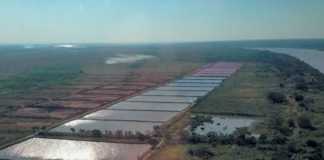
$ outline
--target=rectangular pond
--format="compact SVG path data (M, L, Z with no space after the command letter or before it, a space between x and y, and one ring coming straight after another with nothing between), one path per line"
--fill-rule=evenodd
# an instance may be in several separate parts
M188 107L190 107L190 105L185 103L163 103L145 102L129 102L125 101L113 105L107 108L110 108L108 109L121 110L138 110L157 111L182 111Z
M80 133L80 130L87 131L91 131L96 129L100 130L104 134L111 130L112 133L116 133L116 131L121 130L124 132L129 131L133 132L135 134L136 132L140 132L144 134L148 134L152 132L154 126L159 126L162 124L158 122L147 122L117 121L110 121L90 120L84 120L80 119L78 120L74 120L64 124L51 130L51 132L68 133L73 133L71 129L71 128L75 129L75 133Z
M194 76L198 76L205 77L203 76L211 77L209 76L219 77L220 76L225 77L229 77L233 74L229 73L196 73L192 75Z
M173 82L178 83L191 83L206 84L216 84L214 83L218 84L223 82L223 80L198 80L184 79L180 79Z
M209 77L205 76L207 77L192 76L187 76L182 79L193 80L224 80L228 77Z
M164 86L156 88L156 90L166 90L175 91L173 90L180 91L211 91L215 88L213 87L190 87L184 86L186 87L178 86Z
M83 119L98 120L107 120L124 121L128 121L147 122L165 122L169 120L178 114L178 112L166 112L146 111L135 111L117 110L101 110L85 116L84 117Z
M179 87L217 87L221 85L217 83L202 83L204 84L200 83L169 83L164 86Z
M205 91L171 91L155 90L151 90L149 91L148 91L142 94L142 95L151 96L178 96L182 97L180 96L187 97L200 97L204 96L209 92Z
M137 160L137 156L138 157L142 155L150 149L150 145L144 144L119 144L115 143L93 142L85 141L65 140L53 139L37 138L33 138L23 142L13 145L0 151L0 159L25 160L37 159L48 160L56 160L60 159L69 160L126 160Z
M182 103L187 103L191 104L195 102L197 99L197 97L183 97L167 96L147 96L139 95L141 96L136 96L129 99L126 101L141 102L160 102Z

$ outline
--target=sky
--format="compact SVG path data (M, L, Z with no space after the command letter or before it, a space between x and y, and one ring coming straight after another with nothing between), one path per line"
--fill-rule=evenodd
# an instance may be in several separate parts
M0 0L0 43L139 43L203 41L240 40L263 39L317 38L324 38L324 0Z

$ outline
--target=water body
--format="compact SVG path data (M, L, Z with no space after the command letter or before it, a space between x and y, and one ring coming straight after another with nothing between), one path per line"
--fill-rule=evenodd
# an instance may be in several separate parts
M106 64L112 64L129 63L133 63L138 61L143 60L154 58L154 56L148 55L139 55L141 54L133 55L125 55L122 54L118 55L116 57L112 57L106 60Z
M256 123L256 119L242 117L222 116L213 116L213 123L205 123L201 126L197 127L195 131L194 132L198 134L205 135L209 133L210 132L214 132L218 134L227 135L232 134L236 129L244 127L250 127L255 121Z
M204 96L209 92L205 91L171 91L155 90L152 90L148 91L144 93L143 94L143 95L150 96L172 96L193 97L200 97Z
M165 103L147 102L130 102L124 101L111 106L106 109L121 110L135 110L141 111L139 110L150 111L178 111L178 112L182 111L188 107L190 107L190 105L185 103Z
M288 48L258 48L256 49L263 50L267 50L273 52L287 54L295 57L307 63L317 69L321 72L324 73L324 51L321 51L313 49L306 49Z
M184 103L193 104L197 99L197 97L185 97L167 96L152 96L138 95L140 96L136 96L129 99L126 101L133 102L152 102L169 103Z
M113 121L111 120L118 121L128 121L147 122L165 122L169 120L178 114L178 112L169 112L165 111L165 112L145 111L137 111L117 110L101 110L88 115L87 115L83 118L87 119L92 120L102 120Z
M74 128L76 133L79 133L81 129L82 130L87 131L91 131L96 129L101 130L102 133L106 133L106 132L110 131L114 133L119 130L124 131L122 132L130 131L135 134L136 132L140 132L144 134L148 134L152 132L154 127L155 126L159 126L162 124L160 123L148 122L144 122L124 121L113 121L83 120L79 120L81 119L77 120L71 121L53 129L51 132L70 133L75 133L73 132L72 132L71 128Z
M208 84L204 83L169 83L164 86L175 87L216 87L220 86L220 84L214 83L206 83ZM205 91L203 92L207 92L209 91Z
M114 143L92 142L85 141L65 140L52 139L40 138L33 138L26 141L16 144L5 149L0 151L0 159L25 160L37 159L48 160L56 160L60 159L69 160L127 160L135 160L145 152L150 149L150 145L142 144L120 144Z

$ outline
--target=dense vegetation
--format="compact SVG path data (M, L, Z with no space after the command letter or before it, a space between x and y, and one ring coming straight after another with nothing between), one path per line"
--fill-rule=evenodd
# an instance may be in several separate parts
M55 68L49 68L35 69L29 72L20 74L18 75L12 76L8 78L0 80L0 94L3 95L10 95L21 92L26 93L30 92L33 88L35 90L49 87L50 86L61 85L66 84L77 78L81 73L80 69L69 67L71 68L63 68L57 67Z
M262 55L257 58L259 62L263 62L256 65L248 64L237 74L229 80L220 88L215 91L203 101L196 106L193 111L200 113L211 113L233 115L257 115L265 117L265 120L251 131L260 135L257 139L248 129L242 128L232 135L218 135L212 132L209 133L205 136L194 134L188 137L188 144L187 154L200 159L269 159L273 160L304 159L308 159L312 160L323 159L324 142L323 111L323 76L320 72L306 64L292 57L278 54L270 54L266 55ZM273 76L277 78L268 79ZM255 95L262 96L257 98Z

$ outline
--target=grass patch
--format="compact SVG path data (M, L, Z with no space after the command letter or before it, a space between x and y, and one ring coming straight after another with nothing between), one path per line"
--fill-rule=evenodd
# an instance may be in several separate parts
M252 160L256 159L269 160L271 159L270 156L267 156L269 153L257 150L258 149L248 147L233 145L223 145L211 146L207 144L197 144L195 145L186 145L186 149L192 149L203 148L207 148L214 153L215 156L209 159L210 160L238 160L236 159L243 160ZM203 160L200 158L196 157L192 157L191 160Z
M275 74L270 66L263 64L252 63L248 63L243 66L240 71L231 77L223 83L223 85L216 89L205 99L199 103L193 108L193 112L196 113L223 114L238 115L264 116L272 104L270 104L266 97L269 91L278 89L279 79L276 78Z
M187 160L190 158L186 156L186 146L184 145L169 145L167 146L166 146L162 149L157 151L157 153L149 160Z

